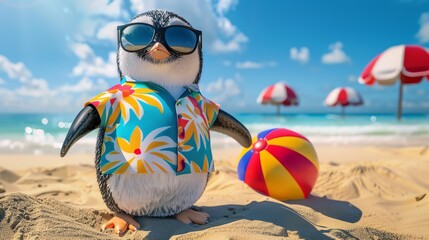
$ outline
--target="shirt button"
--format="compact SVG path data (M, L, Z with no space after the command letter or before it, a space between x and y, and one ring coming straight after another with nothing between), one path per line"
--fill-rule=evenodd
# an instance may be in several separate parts
M178 148L177 148L179 152L182 152L183 150L183 148L179 146Z
M183 117L182 114L178 114L178 118L181 119Z

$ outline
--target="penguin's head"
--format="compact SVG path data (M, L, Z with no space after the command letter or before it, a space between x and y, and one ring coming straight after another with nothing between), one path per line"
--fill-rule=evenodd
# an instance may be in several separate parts
M128 76L137 81L148 81L153 82L165 87L174 87L183 86L199 82L203 63L202 54L201 32L192 28L188 21L174 13L163 10L153 10L138 15L132 19L129 23L118 27L118 51L117 56L118 70L121 77Z

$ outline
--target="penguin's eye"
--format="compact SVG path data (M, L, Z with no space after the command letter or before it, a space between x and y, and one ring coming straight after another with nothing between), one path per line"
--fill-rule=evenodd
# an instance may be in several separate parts
M120 42L124 50L134 52L132 51L137 51L147 47L152 41L153 38L155 33L155 29L152 27L148 25L138 24L134 24L136 25L129 25L125 27L122 31Z
M187 28L179 26L174 26L167 28L165 31L165 40L167 45L172 49L177 52L186 54L194 51L197 45L198 41L198 34L193 31Z

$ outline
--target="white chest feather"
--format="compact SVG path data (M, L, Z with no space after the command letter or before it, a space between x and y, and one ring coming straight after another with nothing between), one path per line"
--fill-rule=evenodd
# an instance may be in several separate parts
M196 173L177 176L174 174L159 173L161 174L138 174L128 175L124 174L116 175L111 175L107 182L112 194L113 199L120 209L129 214L137 216L147 216L162 217L174 215L184 210L189 208L200 198L204 191L207 181L208 173Z

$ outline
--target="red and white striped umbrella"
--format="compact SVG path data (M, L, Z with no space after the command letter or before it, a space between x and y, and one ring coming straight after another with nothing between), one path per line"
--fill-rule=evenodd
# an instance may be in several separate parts
M361 96L357 91L352 88L348 87L342 88L344 87L339 87L334 89L329 93L324 102L325 105L330 106L335 106L339 105L342 106L342 115L344 115L344 107L347 106L351 105L356 106L361 105L363 104L363 100Z
M262 91L257 99L257 103L262 104L266 104L277 105L277 114L279 114L279 109L281 105L287 106L294 105L298 105L298 98L294 90L284 83L283 82L279 82L277 83L269 86Z
M335 106L339 105L344 106L353 105L355 106L364 104L361 96L357 91L352 88L348 87L342 88L344 87L339 87L334 89L330 92L325 100L325 105L330 106Z
M399 96L397 117L400 119L402 114L402 100L403 84L413 84L421 82L424 76L429 79L429 52L423 47L415 45L397 45L389 48L373 59L364 69L360 76L359 81L361 84L372 85L376 82L381 85L390 85L395 84L399 79Z

